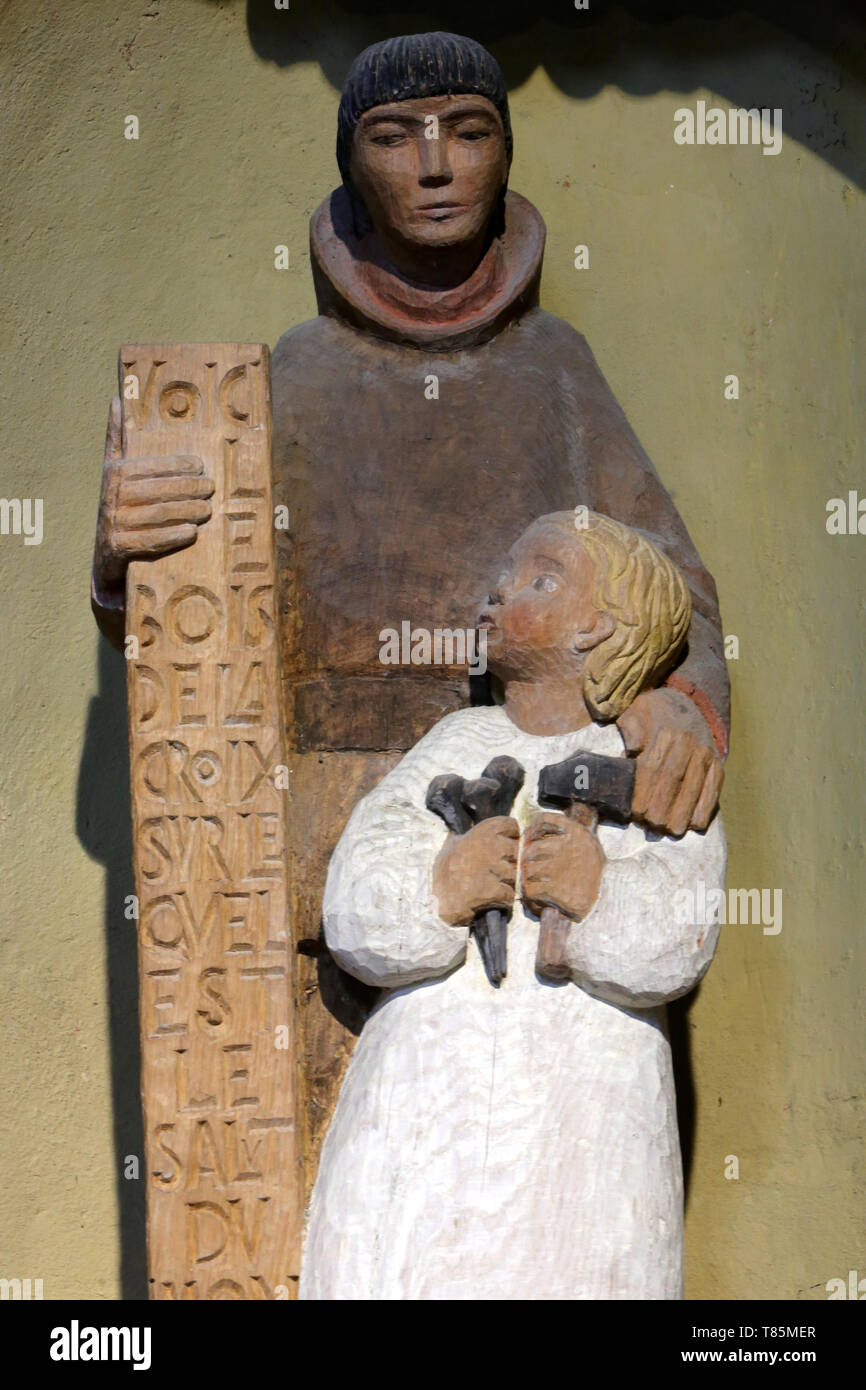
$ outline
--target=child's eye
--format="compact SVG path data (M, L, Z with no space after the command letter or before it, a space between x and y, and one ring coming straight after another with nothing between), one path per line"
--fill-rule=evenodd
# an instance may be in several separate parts
M552 576L546 575L540 575L532 582L535 589L547 592L555 592L559 587L557 582Z

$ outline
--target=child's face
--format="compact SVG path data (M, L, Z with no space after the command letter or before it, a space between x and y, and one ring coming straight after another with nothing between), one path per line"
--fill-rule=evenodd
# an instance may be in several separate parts
M500 676L531 676L559 672L572 675L581 663L578 653L596 645L612 632L616 624L609 614L597 611L592 601L593 563L579 539L548 523L532 526L512 548L507 557L505 568L491 591L476 626L487 631L487 657L490 668Z

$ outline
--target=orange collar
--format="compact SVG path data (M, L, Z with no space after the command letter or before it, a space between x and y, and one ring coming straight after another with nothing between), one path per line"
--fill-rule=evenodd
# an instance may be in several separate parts
M546 228L540 214L528 200L513 192L506 193L504 234L494 239L475 271L463 285L447 290L422 289L403 279L384 265L372 234L359 238L355 235L349 195L340 187L318 207L310 222L311 259L320 314L346 319L362 330L413 346L443 350L467 347L496 335L508 323L537 304Z

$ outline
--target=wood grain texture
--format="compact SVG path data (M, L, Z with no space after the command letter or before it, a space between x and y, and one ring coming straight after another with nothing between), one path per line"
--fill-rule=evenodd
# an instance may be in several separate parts
M125 346L119 364L126 458L198 455L215 482L212 518L191 548L159 559L131 564L126 583L130 751L136 888L139 901L140 1010L146 1161L149 1280L152 1297L175 1299L293 1299L297 1285L300 1209L296 1119L294 982L286 868L287 782L278 770L285 763L275 616L274 516L271 493L268 349L258 344Z

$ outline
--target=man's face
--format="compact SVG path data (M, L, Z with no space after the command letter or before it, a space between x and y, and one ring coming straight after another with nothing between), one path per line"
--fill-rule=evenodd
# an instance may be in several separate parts
M592 597L594 566L580 540L551 525L531 527L509 552L504 571L496 581L476 625L487 632L487 656L490 669L505 676L528 676L573 671L578 663L574 652L594 647L614 630L616 624L609 614L596 610Z
M445 96L407 100L378 106L363 114L354 132L350 168L352 183L364 202L376 233L382 241L393 235L412 245L443 248L473 241L485 232L508 172L503 125L495 106L487 98L473 95Z

